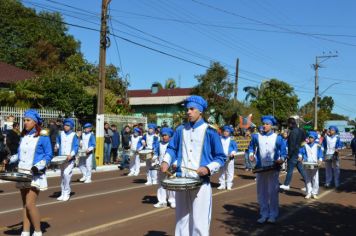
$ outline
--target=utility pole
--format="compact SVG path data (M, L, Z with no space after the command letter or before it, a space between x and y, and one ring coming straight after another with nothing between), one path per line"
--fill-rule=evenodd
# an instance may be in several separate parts
M99 63L99 79L98 84L97 105L96 128L96 165L103 165L104 143L104 114L105 86L106 68L105 70L106 62L106 50L108 41L107 40L107 14L108 6L111 0L102 0L101 19L100 40Z
M236 63L236 70L235 77L234 92L234 99L235 103L237 101L238 87L238 81L239 65L239 58L237 58Z
M330 55L316 56L316 60L314 65L313 63L313 67L315 71L315 88L314 107L314 130L317 130L318 126L318 104L319 88L318 73L318 69L321 68L321 63L333 57L337 57L339 55L333 54L328 54ZM318 61L321 59L323 59L322 61Z

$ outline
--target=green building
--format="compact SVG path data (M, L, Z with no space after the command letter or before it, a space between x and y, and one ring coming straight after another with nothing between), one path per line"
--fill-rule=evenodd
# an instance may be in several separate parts
M190 96L192 89L190 88L183 88L161 89L154 83L150 89L144 90L129 90L128 93L129 103L133 111L135 116L148 116L148 122L153 122L160 126L167 125L173 127L176 123L180 123L185 110L182 104L185 99Z

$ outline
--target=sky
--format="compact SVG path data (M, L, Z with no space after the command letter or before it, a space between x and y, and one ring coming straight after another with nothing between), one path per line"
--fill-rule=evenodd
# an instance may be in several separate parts
M119 37L110 36L110 46L107 50L107 64L111 63L120 68L120 75L128 79L130 85L129 89L149 89L151 84L156 81L164 84L167 79L174 78L180 87L187 88L197 85L196 75L204 74L212 61L218 61L229 70L231 81L234 81L236 60L239 59L239 81L238 99L243 100L247 94L242 89L247 86L257 86L263 81L274 78L287 82L293 87L300 100L300 106L314 98L314 78L315 72L313 68L317 56L322 65L319 71L320 96L332 96L335 102L334 112L348 116L354 120L356 116L356 92L356 13L356 1L348 0L301 0L297 1L275 0L126 0L111 0L109 7L109 31ZM101 0L22 0L23 5L39 10L62 12L65 22L94 29L100 30ZM81 51L88 62L99 63L99 32L68 25L68 32L81 42ZM324 56L336 56L328 58Z

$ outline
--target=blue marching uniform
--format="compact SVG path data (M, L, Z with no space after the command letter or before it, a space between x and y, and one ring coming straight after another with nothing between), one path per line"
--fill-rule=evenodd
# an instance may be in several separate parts
M57 142L56 147L59 148L59 155L66 156L70 155L71 159L66 163L61 165L61 195L56 199L60 201L65 201L69 200L71 191L70 182L71 184L72 171L74 167L75 161L75 156L77 155L79 147L79 141L78 137L75 132L73 132L74 125L74 121L71 119L64 119L64 125L68 125L71 129L67 132L62 130L57 138Z
M138 152L142 147L142 142L141 144L142 136L138 135L142 132L141 131L139 128L134 128L134 135L133 133L130 137L130 148L129 152L130 162L130 171L128 175L129 176L138 176L140 172L140 159L138 153Z
M163 161L167 162L168 164L177 163L177 176L181 177L200 178L196 172L183 168L197 169L200 167L207 167L211 175L218 172L220 167L224 166L226 158L219 136L215 129L211 128L202 118L193 124L189 123L178 127L173 137L170 141ZM190 235L209 235L210 224L212 208L212 191L209 176L205 176L203 184L199 189L176 192L176 226L175 235L179 235L183 236Z
M257 196L260 209L260 214L261 218L257 221L260 223L264 223L268 219L269 222L274 223L279 214L279 169L271 171L256 173L257 190ZM253 134L249 147L250 156L256 155L256 168L274 165L275 161L280 160L284 160L286 156L286 148L281 136L278 135L272 131L260 134ZM263 123L270 122L275 125L274 117L266 116L261 118Z
M340 182L339 177L340 179L340 161L338 155L336 155L337 153L343 146L339 136L335 134L335 135L331 136L327 135L323 140L323 141L322 145L324 150L325 170L325 186L329 188L334 176L334 183L336 188L339 187ZM334 126L330 126L329 129L333 129L337 133L338 133L338 129Z
M92 170L93 156L93 152L96 146L96 143L95 136L92 131L86 132L84 131L82 134L82 139L81 141L82 145L81 149L86 152L86 156L84 157L78 157L80 158L79 163L79 167L83 175L83 176L80 180L80 181L84 181L84 183L89 183L91 182ZM84 125L84 129L88 128L92 128L92 124L88 123Z
M158 145L159 141L158 137L156 136L154 132L152 134L148 133L144 134L141 140L142 145L144 150L152 150L152 152L157 145ZM157 184L157 170L150 170L151 166L152 168L153 163L151 159L146 159L146 168L147 182L144 184L148 185ZM156 129L156 125L152 124L148 124L148 128L151 129L155 130Z

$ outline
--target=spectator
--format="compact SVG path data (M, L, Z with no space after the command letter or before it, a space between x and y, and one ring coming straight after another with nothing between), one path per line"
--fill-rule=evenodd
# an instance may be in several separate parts
M120 143L120 135L117 130L117 126L114 124L110 126L113 134L112 139L112 147L111 151L113 158L113 160L114 164L118 164L118 159L117 161L118 155L118 150Z
M52 146L53 154L55 156L59 155L58 154L57 152L54 152L54 148L56 143L56 139L59 133L59 128L56 124L54 120L51 120L49 123L49 134Z
M111 129L110 128L109 123L105 122L104 125L104 165L112 164L111 163L111 157L112 139L113 133Z
M8 130L6 138L6 144L9 149L11 153L11 155L17 154L20 140L20 136L19 123L15 122L13 124L13 128L10 130Z
M355 167L356 165L356 131L354 131L354 137L351 142L352 155L353 153L355 160Z
M122 133L122 146L123 150L122 161L122 166L121 164L119 168L122 169L124 168L124 163L127 161L124 161L129 159L129 158L128 154L131 147L131 130L129 126L127 125L126 125L123 130Z

